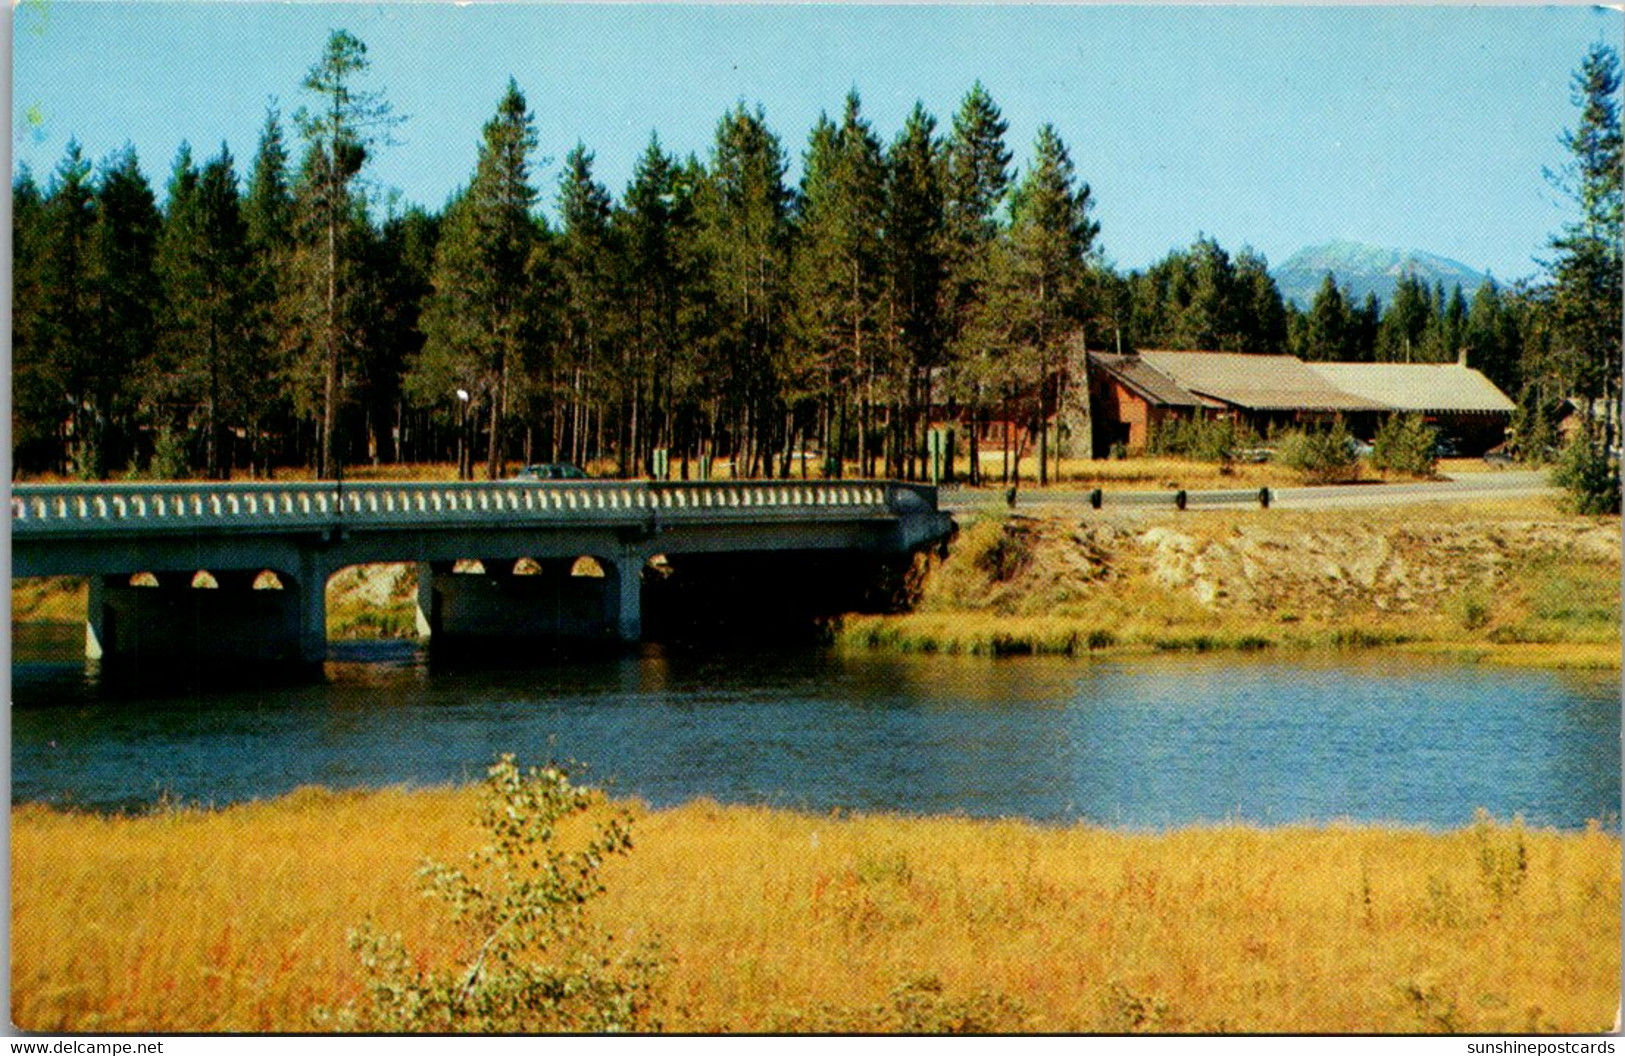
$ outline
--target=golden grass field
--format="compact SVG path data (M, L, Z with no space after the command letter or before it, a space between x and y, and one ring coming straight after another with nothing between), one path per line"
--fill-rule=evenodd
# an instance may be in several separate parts
M1227 825L1150 834L947 818L819 816L700 802L657 812L632 804L635 849L607 864L593 917L625 944L657 940L664 965L655 1012L664 1031L1467 1032L1599 1032L1611 1028L1620 1001L1620 838L1605 830L1555 834L1482 819L1446 833L1358 826L1255 828ZM19 1028L48 1032L308 1031L317 1008L335 1008L361 993L362 976L345 936L365 919L404 936L423 964L468 962L440 906L415 892L413 872L427 855L454 862L482 839L474 826L475 789L331 793L316 789L218 811L173 810L145 817L99 817L24 805L12 811L12 1019Z

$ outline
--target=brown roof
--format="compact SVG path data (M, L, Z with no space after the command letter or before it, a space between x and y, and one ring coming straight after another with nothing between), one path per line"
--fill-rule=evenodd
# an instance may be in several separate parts
M1328 382L1345 391L1402 411L1429 413L1512 413L1515 404L1479 371L1457 364L1364 363L1310 363L1309 368Z
M1155 350L1141 352L1139 358L1189 392L1247 410L1347 412L1388 410L1386 404L1344 391L1319 375L1294 356L1210 352Z
M1144 363L1138 356L1090 352L1089 357L1092 364L1098 367L1153 405L1191 407L1203 407L1203 401L1197 396L1181 387L1170 378Z

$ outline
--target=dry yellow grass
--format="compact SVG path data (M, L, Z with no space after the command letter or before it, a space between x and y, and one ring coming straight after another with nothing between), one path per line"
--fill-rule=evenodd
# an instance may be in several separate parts
M666 1029L688 1031L972 1029L1082 1031L1489 1032L1608 1030L1619 1002L1620 839L1602 831L1562 834L1486 824L1446 833L1360 827L1198 828L1153 835L958 819L816 816L705 803L654 812L635 807L635 851L608 864L597 918L626 942L658 937L668 964L659 1013ZM473 790L333 794L316 790L226 810L111 819L26 807L13 809L13 1022L36 1031L262 1031L311 1029L313 1010L354 998L361 982L345 933L368 917L429 958L462 958L435 904L417 896L411 874L425 855L455 861L480 838L471 826Z
M839 640L850 646L910 651L1009 655L1172 650L1402 648L1519 665L1616 668L1620 665L1619 519L1577 518L1540 504L1449 504L1387 522L1368 511L1217 511L1198 516L1078 517L1076 513L1042 509L1036 516L982 515L965 521L946 559L929 564L914 612L845 618Z

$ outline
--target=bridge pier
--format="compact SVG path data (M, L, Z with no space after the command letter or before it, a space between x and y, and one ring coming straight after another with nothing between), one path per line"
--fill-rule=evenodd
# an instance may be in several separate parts
M112 664L210 666L321 661L326 649L322 588L319 579L313 589L280 575L281 589L254 589L259 570L211 572L217 587L193 587L194 572L166 572L154 574L154 585L135 586L127 575L89 577L85 656Z
M609 641L635 642L641 639L641 555L624 555L619 562L595 557L602 575L572 574L577 558L547 558L536 560L540 570L534 574L516 574L513 559L482 560L483 572L457 572L453 562L440 561L419 563L416 621L419 636L443 646L512 645L542 641L578 642Z

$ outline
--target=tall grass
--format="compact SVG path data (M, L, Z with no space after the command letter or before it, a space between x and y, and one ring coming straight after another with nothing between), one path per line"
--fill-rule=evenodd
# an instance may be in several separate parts
M1620 996L1620 839L1606 831L1560 834L1485 820L1445 833L1343 825L1262 829L1232 824L1152 834L955 819L810 815L701 802L663 811L633 807L636 846L629 858L605 863L593 921L629 944L657 939L667 964L657 1015L669 1031L879 1030L1412 1032L1604 1031L1611 1025ZM315 789L226 810L111 819L22 806L13 810L12 1017L21 1028L42 1031L306 1031L315 1009L356 999L365 983L345 938L363 920L402 939L428 961L468 962L465 934L417 894L414 872L426 856L450 861L478 844L472 789L333 794ZM585 840L590 819L561 831L561 840Z

